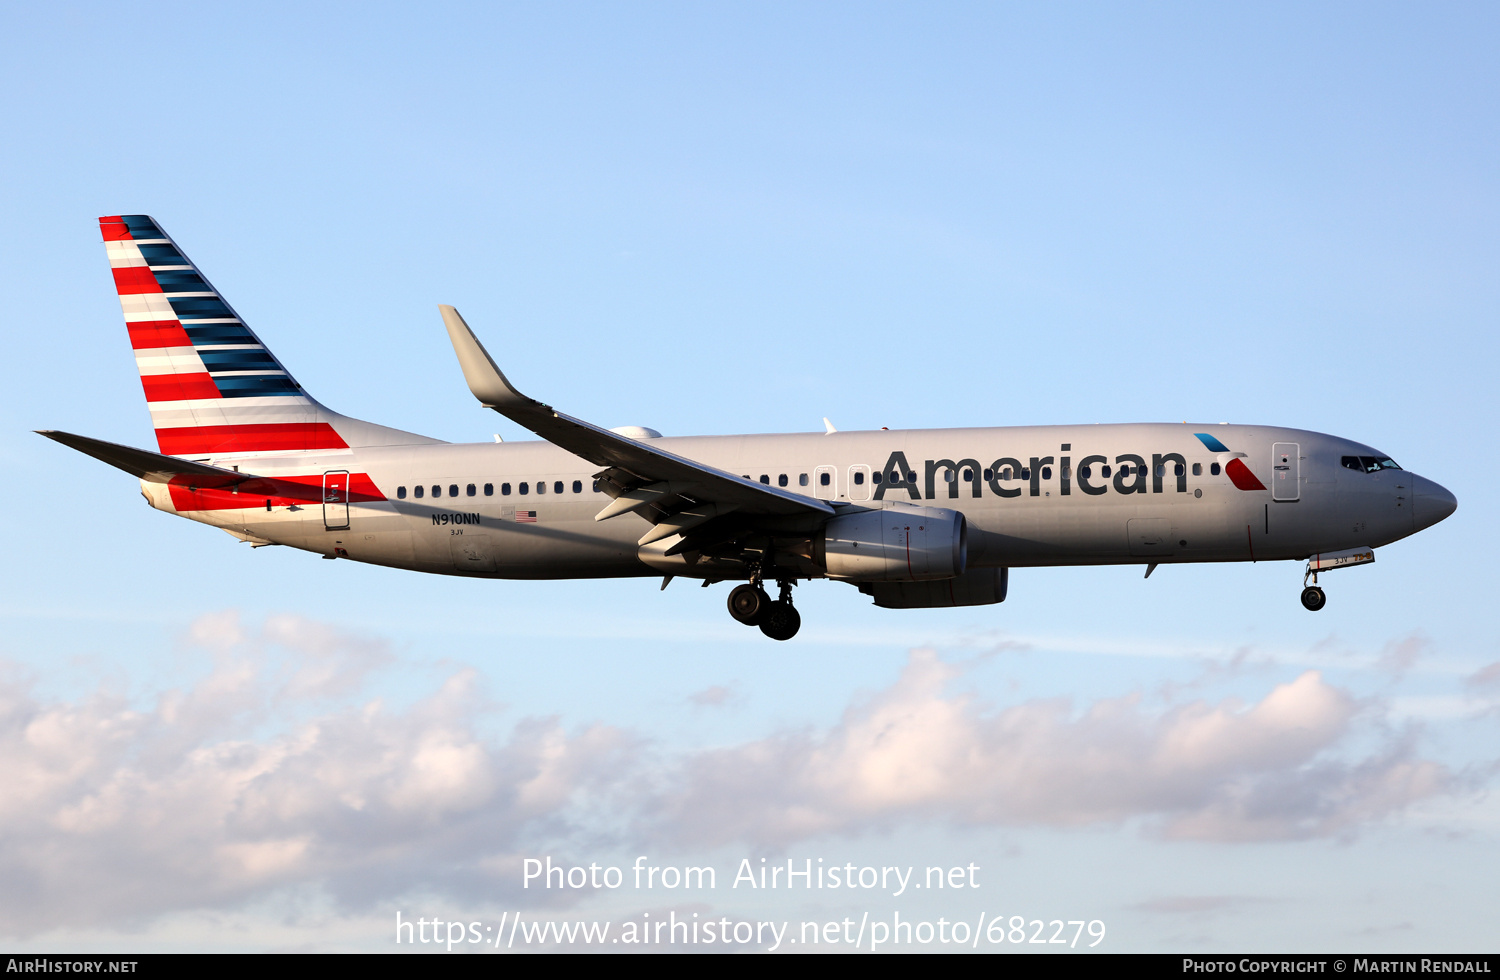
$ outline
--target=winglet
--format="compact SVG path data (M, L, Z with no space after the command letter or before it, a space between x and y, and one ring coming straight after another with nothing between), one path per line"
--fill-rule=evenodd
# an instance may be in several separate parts
M546 407L521 393L509 382L455 308L447 305L439 305L440 311L468 386L473 394L484 406L504 412L505 408Z

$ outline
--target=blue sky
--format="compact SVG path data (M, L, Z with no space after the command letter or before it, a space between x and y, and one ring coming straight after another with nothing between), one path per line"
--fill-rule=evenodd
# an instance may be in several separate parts
M0 404L5 549L0 713L9 801L0 808L1 935L46 949L387 949L397 909L488 921L515 909L606 919L674 906L636 892L540 901L517 885L525 856L628 864L640 853L731 870L741 857L984 866L989 885L966 894L846 899L716 891L691 909L790 920L867 912L1104 920L1111 951L1486 948L1499 815L1492 795L1500 673L1492 607L1495 492L1475 443L1493 429L1500 219L1495 10L1487 5L696 5L188 6L150 10L65 3L7 10L0 38L0 173L13 221L1 265L13 369ZM1216 420L1297 426L1361 439L1456 492L1455 517L1326 582L1329 607L1304 613L1295 565L1017 570L1002 606L890 612L831 582L800 589L803 634L777 645L728 621L719 589L641 582L496 583L431 578L247 546L145 508L131 479L30 434L51 427L148 447L152 438L94 219L119 212L154 214L312 393L340 412L454 441L525 434L472 402L441 329L436 304L456 304L523 389L585 419L679 434L934 426Z

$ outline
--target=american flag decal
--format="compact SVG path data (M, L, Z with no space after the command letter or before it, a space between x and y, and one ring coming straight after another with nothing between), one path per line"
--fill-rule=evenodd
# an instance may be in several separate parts
M515 522L520 523L537 523L537 512L533 510L516 510L514 518Z

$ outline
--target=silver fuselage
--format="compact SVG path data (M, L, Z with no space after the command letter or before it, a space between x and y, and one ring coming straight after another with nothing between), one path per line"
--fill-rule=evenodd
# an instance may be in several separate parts
M1440 520L1453 510L1453 496L1433 482L1401 469L1366 472L1341 465L1343 457L1381 455L1366 445L1306 430L1223 424L1122 424L660 438L650 442L680 456L775 485L856 508L923 506L961 511L968 523L968 564L977 567L1278 560L1390 543ZM611 498L593 487L595 466L547 442L399 446L281 454L247 454L206 458L211 464L276 477L340 473L365 474L384 500L271 505L245 494L244 505L197 509L190 494L170 495L162 484L142 483L152 506L225 529L254 543L274 543L347 559L420 571L520 579L686 575L733 577L722 569L644 555L636 542L652 525L635 514L594 521ZM1265 489L1241 490L1224 470L1230 458L1239 458ZM887 480L893 461L916 477L915 483ZM1209 433L1231 453L1212 452L1194 433Z

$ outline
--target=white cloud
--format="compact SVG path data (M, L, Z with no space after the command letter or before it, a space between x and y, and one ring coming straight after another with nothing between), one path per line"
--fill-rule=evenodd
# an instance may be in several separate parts
M1500 688L1500 661L1488 664L1465 678L1465 685L1476 690L1485 690Z
M928 651L916 651L896 685L847 712L830 730L785 733L689 759L661 833L667 839L709 846L741 839L772 848L818 834L857 832L911 819L948 820L970 824L1030 824L1068 826L1146 818L1166 836L1215 840L1290 839L1339 833L1444 789L1450 775L1437 764L1413 760L1400 748L1354 764L1332 758L1362 707L1312 670L1272 690L1257 704L1191 702L1163 711L1148 711L1137 696L1100 700L1078 714L1066 699L1036 700L995 711L981 710L969 696L944 696L942 687L962 671Z
M688 700L693 704L699 707L716 707L724 705L729 699L731 695L731 687L724 685L712 685L691 695Z
M383 644L302 619L275 616L253 630L228 613L196 622L189 639L213 658L213 671L188 688L163 692L146 708L101 691L74 702L42 700L15 682L0 685L0 919L15 938L60 929L117 927L196 910L238 908L290 889L312 889L351 914L411 893L490 903L514 893L520 857L575 841L680 848L737 844L773 849L819 835L853 835L906 822L1070 826L1141 820L1164 837L1222 841L1300 838L1347 833L1451 787L1452 776L1399 741L1352 763L1342 757L1370 707L1310 671L1270 690L1256 703L1192 701L1152 709L1136 694L1076 707L1065 699L1031 700L993 709L947 689L966 668L916 650L896 683L848 710L833 726L778 733L711 751L646 755L640 738L602 724L564 731L556 719L522 719L501 739L480 734L492 711L473 669L456 669L433 693L402 709L348 695L391 656ZM694 700L722 702L713 687Z
M1412 633L1398 640L1393 640L1386 643L1377 662L1377 667L1398 675L1408 670L1423 656L1429 653L1432 644L1429 638L1419 633Z
M514 847L532 820L565 818L562 811L592 789L608 787L630 742L621 732L600 726L569 735L553 720L527 720L501 745L477 735L472 724L483 709L472 670L457 671L433 694L401 712L374 701L317 715L278 735L251 735L280 698L312 696L339 685L325 674L307 684L306 662L360 660L356 646L299 621L271 620L258 636L249 636L229 617L195 625L192 638L215 649L215 671L189 690L164 693L151 710L137 710L102 692L75 703L45 703L14 686L0 688L0 873L0 919L13 937L59 927L139 921L173 910L232 905L276 889L310 883L323 885L346 905L369 904L418 885L452 893L483 885L493 893L512 887L513 875L497 882L483 867L508 868ZM302 655L285 671L240 648L273 642Z

